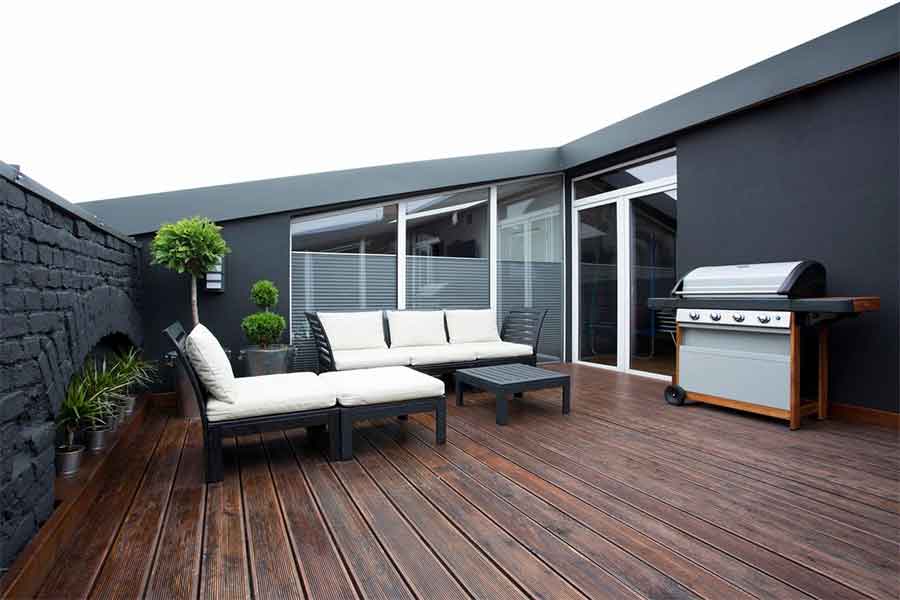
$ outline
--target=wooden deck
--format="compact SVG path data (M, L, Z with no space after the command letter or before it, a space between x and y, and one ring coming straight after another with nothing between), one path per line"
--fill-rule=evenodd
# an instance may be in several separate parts
M229 440L224 483L203 485L199 424L150 414L101 486L73 538L40 586L40 597L179 598L552 598L898 598L900 530L898 487L900 456L896 431L832 422L807 422L793 433L782 423L707 406L670 407L661 402L663 383L592 368L559 366L573 375L572 415L560 415L559 389L532 393L511 403L509 427L495 426L492 397L470 394L464 408L450 407L448 445L435 448L430 417L358 426L355 461L329 464L298 431Z

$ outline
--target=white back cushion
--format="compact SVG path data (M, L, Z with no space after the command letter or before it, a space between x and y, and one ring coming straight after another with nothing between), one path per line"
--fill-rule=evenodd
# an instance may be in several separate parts
M198 324L187 337L184 344L185 351L200 380L210 395L216 400L228 403L234 403L236 399L235 394L234 376L230 362L222 347L214 335L202 324Z
M331 346L332 351L365 349L374 348L387 348L384 336L382 311L369 311L367 312L328 313L319 312L318 316L322 323Z
M497 329L495 312L489 308L482 310L451 310L445 311L447 326L450 342L454 344L458 343L500 341Z
M431 346L447 344L444 322L444 311L387 311L391 342L391 347Z

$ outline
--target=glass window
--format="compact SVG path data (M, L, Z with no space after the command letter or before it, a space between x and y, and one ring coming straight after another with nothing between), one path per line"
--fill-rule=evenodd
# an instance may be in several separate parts
M398 208L396 204L296 220L291 223L291 290L292 344L296 347L294 368L298 370L310 370L316 367L317 359L304 311L380 310L397 308L397 258Z
M540 359L546 361L560 361L562 356L563 237L562 204L563 181L559 175L510 183L498 186L498 319L500 323L507 312L516 308L540 308L549 310L542 332L538 350Z
M579 268L579 352L579 360L615 366L617 362L617 335L618 329L617 308L618 304L617 293L618 288L617 275L617 203L610 203L578 211L578 235L580 251Z
M595 175L575 182L575 200L663 178L676 175L677 169L677 160L675 154L642 162L624 168Z
M639 370L673 376L675 361L674 326L671 311L654 311L647 307L648 298L668 295L675 283L675 265L677 218L676 190L648 195L631 199L632 220L631 264L631 368Z
M486 308L490 306L489 225L489 188L435 195L411 200L406 205L406 305L408 309Z

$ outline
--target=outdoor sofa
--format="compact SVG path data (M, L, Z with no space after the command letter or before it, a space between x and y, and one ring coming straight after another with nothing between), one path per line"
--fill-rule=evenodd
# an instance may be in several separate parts
M307 312L306 315L316 347L319 373L387 366L406 366L421 372L436 375L444 375L463 368L515 363L536 365L538 343L547 309L523 309L511 310L505 317L498 334L495 311L491 310L414 310L347 312Z
M420 412L434 412L436 441L440 445L446 441L446 400L444 383L439 379L403 366L376 367L360 370L318 374L305 372L235 378L226 354L212 333L202 325L197 325L188 335L178 321L163 331L174 347L179 363L187 374L197 399L203 430L207 483L223 480L222 438L230 436L304 427L315 437L326 430L329 437L329 455L332 460L350 460L353 455L352 442L353 424L355 420L407 415Z

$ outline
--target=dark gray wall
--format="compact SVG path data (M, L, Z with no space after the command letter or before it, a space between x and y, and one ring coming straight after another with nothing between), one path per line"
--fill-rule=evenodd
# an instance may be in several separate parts
M820 260L827 268L830 295L879 295L882 300L882 311L834 325L832 334L831 395L833 401L898 412L898 337L898 200L898 109L898 63L895 59L681 135L678 140L678 270L680 274L701 265L805 259Z
M226 257L226 291L221 293L203 291L203 280L198 281L200 321L213 332L224 346L231 349L235 359L240 348L248 344L239 325L243 317L257 310L250 300L249 294L251 285L259 279L270 279L280 289L279 303L275 310L288 320L290 291L289 286L289 252L290 216L285 213L223 223L222 235L232 250ZM189 278L159 266L148 265L145 270L144 285L144 319L146 335L145 347L150 356L160 356L171 349L162 337L162 329L179 319L186 327L190 328L189 289ZM148 246L153 235L145 235L137 238L144 248L144 256L149 258ZM283 340L287 344L289 333L286 328ZM236 373L240 373L240 365L235 361Z
M81 211L30 180L0 168L0 569L7 567L50 514L54 505L54 458L55 420L72 374L81 368L88 353L106 336L121 334L140 345L142 330L138 309L141 268L139 250L132 240L111 233L83 217Z

